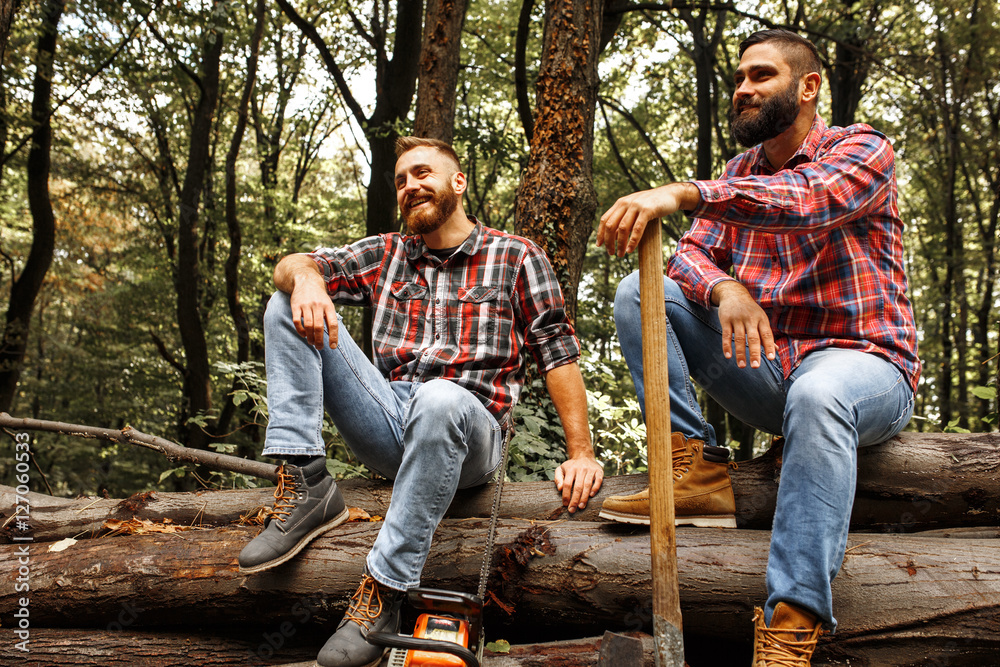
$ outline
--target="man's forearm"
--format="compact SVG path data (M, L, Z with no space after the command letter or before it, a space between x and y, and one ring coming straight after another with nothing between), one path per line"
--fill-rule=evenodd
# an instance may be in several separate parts
M297 281L305 280L314 281L325 287L319 267L313 259L305 254L292 254L284 257L275 268L273 278L276 289L291 294L295 287Z
M578 364L574 362L550 370L545 376L547 389L559 415L565 433L568 458L586 457L595 458L593 447L591 441L587 408L587 398L582 376Z
M678 203L678 209L682 211L691 211L697 207L702 201L702 196L700 191L696 185L692 182L677 182L669 185L674 190Z

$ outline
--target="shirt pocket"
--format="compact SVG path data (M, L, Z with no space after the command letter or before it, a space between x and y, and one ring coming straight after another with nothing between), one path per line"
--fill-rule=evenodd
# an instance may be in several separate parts
M496 335L500 310L501 291L499 287L487 285L478 285L459 288L458 299L460 308L458 328L467 331L467 336L460 335L460 339L467 339L472 343L481 342L489 346L493 346Z
M389 289L392 298L380 326L376 326L376 332L381 331L386 340L398 342L405 340L419 340L420 336L413 332L419 332L423 324L427 319L427 301L428 289L427 285L407 282L394 282Z

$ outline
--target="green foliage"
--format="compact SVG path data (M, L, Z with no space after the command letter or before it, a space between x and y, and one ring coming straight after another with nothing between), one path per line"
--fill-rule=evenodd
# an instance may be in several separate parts
M628 397L618 403L611 396L588 390L590 419L595 436L597 453L607 475L629 474L647 471L646 430L637 401L634 397Z
M509 458L506 477L512 481L553 480L556 468L565 460L565 435L554 406L546 391L544 381L536 377L524 390L513 415L514 431L509 447Z
M266 425L268 418L266 388L267 384L262 372L265 364L256 360L242 363L233 363L219 360L214 366L216 370L225 376L234 378L236 383L240 387L232 392L232 399L236 406L243 406L247 403L246 411L252 418L254 423L260 425ZM228 445L231 449L224 453L232 453L236 449L236 445Z
M1000 401L998 401L998 391L996 385L992 386L978 386L972 388L971 393L976 397L985 402L987 406L983 413L982 421L987 424L995 428L1000 424ZM988 406L991 401L994 405L991 411Z

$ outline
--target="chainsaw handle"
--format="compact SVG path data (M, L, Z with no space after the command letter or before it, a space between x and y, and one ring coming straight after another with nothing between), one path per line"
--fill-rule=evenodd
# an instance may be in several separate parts
M480 667L480 662L474 653L464 646L448 641L402 636L397 634L384 632L372 632L365 637L369 643L381 646L411 650L418 650L448 653L456 656L465 661L467 667Z

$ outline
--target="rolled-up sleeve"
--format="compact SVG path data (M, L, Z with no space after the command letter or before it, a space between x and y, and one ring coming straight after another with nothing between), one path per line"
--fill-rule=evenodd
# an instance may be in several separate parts
M519 322L524 330L525 344L543 373L560 366L576 361L580 355L580 345L572 325L566 315L563 296L554 272L546 256L537 246L530 245L518 272L515 288Z
M350 245L332 248L320 248L309 254L320 270L331 298L336 304L366 304L371 302L373 286L386 254L386 239L382 236L366 237Z

